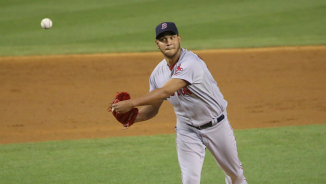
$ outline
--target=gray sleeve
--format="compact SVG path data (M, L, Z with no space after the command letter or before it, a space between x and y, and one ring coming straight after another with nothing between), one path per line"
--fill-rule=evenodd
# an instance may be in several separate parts
M184 80L191 84L196 83L200 83L202 79L203 74L203 70L199 60L187 60L186 62L182 62L179 67L178 65L179 70L175 72L172 78L175 78Z

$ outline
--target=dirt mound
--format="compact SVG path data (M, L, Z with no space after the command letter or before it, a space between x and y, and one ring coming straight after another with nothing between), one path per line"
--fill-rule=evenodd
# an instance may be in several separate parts
M0 127L0 144L41 141L92 138L102 138L116 136L124 136L166 134L174 133L175 117L172 106L168 102L164 103L158 116L149 121L136 124L127 130L122 130L122 126L106 110L116 92L127 91L131 93L132 98L141 96L148 92L149 86L148 82L150 73L162 58L160 53L136 53L56 56L6 57L0 58ZM326 124L326 45L318 47L299 47L279 48L194 51L205 60L226 99L229 103L228 110L228 116L234 129L254 128L312 124Z

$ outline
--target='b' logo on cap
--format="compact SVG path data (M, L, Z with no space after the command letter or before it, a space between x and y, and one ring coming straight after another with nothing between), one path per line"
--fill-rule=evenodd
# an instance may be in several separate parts
M167 28L167 24L165 23L162 24L162 29L166 29Z

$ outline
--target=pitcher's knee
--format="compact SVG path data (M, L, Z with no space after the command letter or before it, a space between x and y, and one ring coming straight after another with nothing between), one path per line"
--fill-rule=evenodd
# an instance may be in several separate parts
M182 179L182 183L185 184L200 184L200 174L196 174L196 173L191 172L189 173L183 174Z
M226 177L226 180L225 180L227 184L247 184L246 178L245 178L243 174L241 175L237 175L229 176L229 178Z
M229 177L226 177L226 181L227 181L231 180L232 181L228 183L232 184L230 183L235 184L245 184L247 183L246 178L245 178L243 173L243 169L242 168L236 171L226 173L226 175Z

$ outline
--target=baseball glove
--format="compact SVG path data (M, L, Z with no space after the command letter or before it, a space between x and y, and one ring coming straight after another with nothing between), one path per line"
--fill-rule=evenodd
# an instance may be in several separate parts
M133 108L129 111L125 113L121 114L119 114L112 108L112 104L120 102L120 101L129 100L130 98L130 94L127 92L121 92L117 94L113 100L113 102L111 103L111 107L108 108L108 111L111 112L112 112L113 116L125 127L130 127L134 122L138 114L138 108Z

